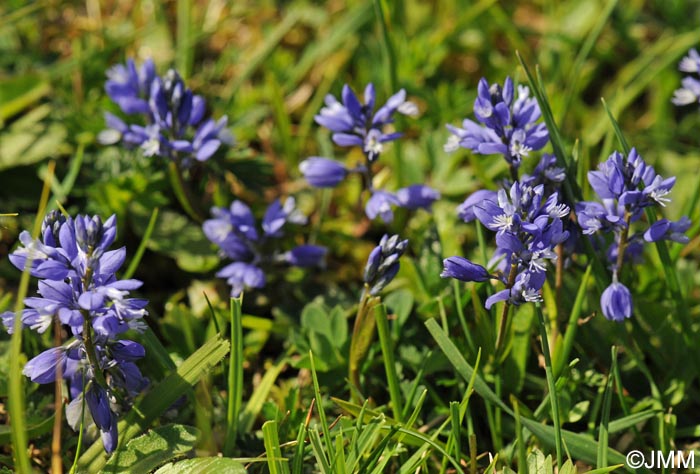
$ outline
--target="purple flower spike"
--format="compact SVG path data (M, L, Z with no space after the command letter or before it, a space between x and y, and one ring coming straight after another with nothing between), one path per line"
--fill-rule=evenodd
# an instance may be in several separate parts
M374 112L376 97L374 86L370 83L366 87L364 93L364 104L362 104L352 89L347 84L343 87L341 97L342 103L330 94L325 97L325 105L314 119L317 123L333 132L333 141L339 146L347 147L360 146L369 162L375 161L383 150L383 143L400 138L401 133L383 133L384 126L393 122L395 113L413 115L417 114L417 108L410 102L406 101L406 92L402 89L391 97L384 105Z
M632 300L630 292L626 286L616 281L615 281L605 289L601 296L600 304L604 315L607 319L621 323L625 319L631 317L632 313Z
M456 256L454 257L449 257L443 261L444 269L440 276L443 278L453 278L467 282L482 282L487 281L490 277L489 273L483 266L476 264L465 258Z
M478 84L478 95L474 103L474 113L479 123L465 118L461 128L447 125L451 135L445 147L446 151L451 152L460 147L466 148L480 154L501 154L512 167L519 167L523 157L528 156L531 151L541 150L550 139L545 123L536 123L542 114L536 100L530 97L528 88L522 85L517 88L518 96L515 100L514 87L511 79L507 77L502 87L495 83L490 85L483 77Z
M225 116L216 121L205 118L206 105L204 99L187 88L178 73L171 69L163 76L156 75L153 61L149 59L138 69L130 58L125 65L116 65L107 72L108 79L105 88L108 95L127 115L142 115L140 122L126 122L111 114L105 116L107 128L98 135L98 142L107 145L121 143L127 148L139 148L145 156L158 156L176 161L184 166L189 166L196 161L203 162L211 158L224 144L230 146L235 142L227 126L227 120Z
M387 285L391 282L398 272L400 268L399 260L405 251L408 245L408 240L401 240L398 235L384 235L377 246L371 252L365 267L364 276L364 281L370 290L371 295L376 296Z
M348 173L347 167L333 160L320 157L310 157L299 164L299 169L311 186L323 188L334 187L344 180Z

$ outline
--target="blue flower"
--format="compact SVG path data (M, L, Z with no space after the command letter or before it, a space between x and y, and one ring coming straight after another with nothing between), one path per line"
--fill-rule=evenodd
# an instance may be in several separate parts
M456 256L454 257L449 257L443 261L444 269L440 276L443 278L453 278L467 282L482 282L486 281L491 277L487 270L483 266L476 264L465 258Z
M394 235L390 236L385 234L378 245L371 252L366 265L363 279L371 295L375 296L379 293L391 282L398 272L400 268L400 264L399 260L407 248L408 244L408 240L401 240L398 235Z
M691 76L687 76L681 80L682 87L676 90L672 99L672 103L681 106L700 102L700 80ZM679 65L679 71L696 75L700 74L700 54L693 47L681 61Z
M129 292L142 286L139 280L118 280L115 273L124 263L126 255L125 249L109 250L116 237L116 218L113 216L103 222L99 216L78 216L72 219L53 212L47 215L42 224L41 237L35 241L24 231L20 238L22 246L13 252L9 260L21 271L29 259L33 259L30 273L39 278L38 289L39 296L25 298L26 309L20 315L23 326L43 333L56 319L71 330L73 338L62 346L50 349L33 358L25 365L23 373L36 383L53 383L60 367L62 375L68 381L71 394L75 401L85 389L89 410L102 435L106 452L114 451L117 443L117 417L108 400L112 397L127 405L148 383L133 362L145 356L145 349L140 344L126 340L118 340L117 336L130 329L143 330L146 300L128 298ZM15 313L7 312L0 315L3 323L9 329L14 325ZM76 404L71 402L74 413Z
M409 209L428 208L432 205L432 203L440 198L440 193L426 185L416 184L401 188L396 192L396 196L401 207Z
M300 245L285 254L285 260L293 266L304 267L321 267L325 266L325 259L327 252L327 248L314 245Z
M384 105L374 112L376 96L373 84L369 82L364 91L364 104L360 103L354 92L346 83L343 87L341 96L342 104L332 95L327 95L325 99L325 105L315 119L318 124L334 132L332 138L337 145L347 147L360 146L370 162L375 161L383 150L383 143L395 140L401 137L402 133L383 133L383 127L391 123L396 112L408 115L414 115L417 111L415 105L410 102L406 101L406 94L403 89L390 97Z
M607 319L621 323L625 319L631 317L632 313L632 300L630 292L628 288L617 281L613 281L604 291L601 296L600 304L604 315Z
M299 164L299 169L311 186L323 188L334 187L344 180L350 171L343 165L333 160L320 157L310 157Z
M446 151L451 152L460 147L466 148L480 154L501 154L515 169L519 166L523 157L528 156L531 151L541 150L549 140L548 132L545 123L536 123L542 114L536 100L530 97L527 86L519 86L517 100L514 96L514 86L512 80L507 77L502 88L498 83L489 85L485 78L481 79L478 85L478 94L474 104L474 113L479 123L466 118L461 128L448 125L448 129L452 135L445 146Z
M211 211L214 218L203 222L203 231L207 238L219 247L223 256L230 258L233 262L221 269L216 275L225 279L230 286L232 296L239 296L244 290L254 288L263 288L267 280L265 272L273 265L282 262L301 267L323 266L326 249L322 247L307 245L298 246L288 252L281 252L279 239L283 238L286 224L306 224L307 217L297 209L295 199L289 196L283 204L278 200L269 205L262 219L261 226L262 232L258 232L256 221L250 208L241 201L235 200L228 209L213 207Z
M518 274L512 287L499 291L488 298L485 303L486 309L490 309L496 303L500 301L507 301L509 304L517 306L526 302L541 302L542 300L540 293L545 281L545 272L535 272L525 271Z
M106 145L121 143L128 148L139 148L145 156L159 156L176 161L185 167L196 161L203 162L212 157L222 145L233 145L233 138L227 127L227 120L225 116L216 121L205 118L206 103L202 97L195 94L185 86L184 82L176 71L171 69L163 77L156 75L154 65L151 60L146 61L138 71L135 66L133 60L129 59L126 65L118 65L109 70L106 90L111 99L127 114L139 114L143 116L142 124L126 122L112 114L105 113L107 128L98 135L99 142Z
M680 243L685 244L689 243L689 238L685 234L690 227L691 223L687 216L683 216L679 221L673 222L666 219L661 219L651 225L644 234L644 240L648 242L654 242L662 240L669 240Z
M401 204L397 196L389 192L376 190L372 194L365 205L365 211L370 220L380 216L383 221L387 223L391 222L393 219L393 213L392 206L397 206Z

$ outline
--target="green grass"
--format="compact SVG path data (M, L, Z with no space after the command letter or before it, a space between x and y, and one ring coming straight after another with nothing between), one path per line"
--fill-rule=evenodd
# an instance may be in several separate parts
M15 0L0 8L0 310L21 309L24 295L35 295L36 284L6 259L22 229L36 229L45 210L118 216L118 246L126 246L129 264L122 275L144 281L138 296L149 299L148 332L135 337L148 348L140 366L152 385L119 422L123 457L161 432L188 433L186 439L171 439L144 459L175 471L190 456L207 465L225 454L230 472L289 473L538 472L573 472L573 468L625 472L624 455L631 450L697 450L699 389L700 249L700 143L697 138L700 116L696 107L675 108L669 101L682 79L676 65L687 50L700 44L696 3L675 1L570 0L566 2L361 1L228 3L211 0L181 0L160 5L142 1L109 9L96 1L28 4ZM442 258L458 254L486 266L495 246L491 231L459 220L454 208L476 189L496 189L509 170L499 157L443 151L448 124L458 125L471 114L479 78L501 83L508 76L529 87L540 103L552 140L546 148L568 172L564 193L571 199L593 199L585 174L613 151L635 147L662 176L678 176L670 205L642 217L643 222L690 215L689 245L662 242L645 250L643 263L620 276L635 296L634 316L618 325L600 315L599 294L610 283L610 270L592 244L565 265L561 287L549 280L542 309L527 305L510 308L499 348L495 350L501 306L487 312L482 303L501 286L441 280ZM176 66L194 91L206 98L213 117L227 116L237 144L208 164L184 169L97 142L104 110L116 111L104 93L105 69L134 55L139 61L153 55L159 72ZM417 118L400 117L394 127L406 133L401 141L388 144L376 170L377 182L388 189L427 182L443 194L431 213L398 211L393 224L366 221L361 183L353 177L334 190L313 190L302 178L297 165L309 156L330 156L353 166L362 162L363 154L334 146L328 133L313 122L327 93L338 95L344 82L359 91L373 81L380 102L402 87L421 112ZM259 218L273 199L293 195L309 220L286 244L316 243L330 249L324 270L289 269L269 276L265 289L246 293L244 301L229 298L229 289L215 274L225 263L200 230L211 209L241 198ZM53 344L53 334L18 331L0 335L0 402L9 414L0 416L0 469L42 473L50 463L55 404L53 386L32 384L20 373L25 362ZM397 277L378 298L363 298L362 272L369 253L383 233L399 233L411 242ZM98 472L108 461L90 429L79 438L64 422L60 454L66 473L78 458L78 472ZM530 172L540 154L533 152L522 167Z

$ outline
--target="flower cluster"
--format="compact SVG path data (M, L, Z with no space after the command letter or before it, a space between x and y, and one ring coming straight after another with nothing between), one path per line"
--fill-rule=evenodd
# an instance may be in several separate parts
M145 156L159 156L179 162L185 167L194 161L207 161L223 144L232 145L233 138L228 129L226 115L217 121L206 117L206 103L204 99L190 90L176 71L171 68L162 78L156 74L153 61L148 59L138 69L131 58L126 63L113 66L107 72L106 93L126 115L142 115L143 120L138 123L129 123L110 113L104 114L108 129L101 132L97 139L103 144L121 143L127 148L139 148Z
M398 235L389 236L385 234L378 245L371 252L365 267L363 279L365 283L369 288L370 295L375 296L380 292L391 282L398 272L400 268L400 264L399 260L407 248L408 244L408 240L401 240Z
M510 166L512 182L506 181L499 191L477 190L456 209L459 216L466 223L477 219L488 229L495 232L497 249L490 264L497 271L493 275L484 267L462 257L450 257L444 260L443 278L453 278L463 281L483 282L492 279L500 280L506 287L488 298L484 304L488 308L501 300L510 305L541 301L540 291L546 279L547 262L558 258L555 248L570 237L565 221L570 211L569 206L561 202L559 188L565 177L565 170L557 166L554 155L544 154L531 175L517 176L522 159L531 151L543 148L548 141L548 132L544 124L534 124L540 118L540 109L535 99L530 98L528 89L522 85L518 89L518 98L514 101L514 85L509 77L502 87L497 84L490 85L484 78L479 82L477 98L474 105L474 112L482 126L466 118L463 124L464 130L447 125L452 134L445 150L452 151L459 145L481 154L502 154Z
M384 143L398 139L403 135L399 132L384 133L386 125L393 123L395 114L415 115L417 111L416 105L406 99L406 93L403 89L389 98L387 102L375 112L376 96L374 86L370 82L364 90L364 104L361 103L351 88L346 83L342 91L342 103L329 93L325 100L325 106L315 118L317 123L333 132L332 139L337 145L345 147L361 147L365 157L365 163L351 169L336 161L321 157L311 157L300 164L300 170L310 184L315 187L336 187L351 173L356 173L361 175L370 195L365 207L366 214L371 220L379 216L385 223L393 220L393 206L410 209L427 208L440 197L437 191L427 186L418 184L399 189L396 193L375 189L373 185L372 165L377 161L383 150Z
M643 232L630 233L631 224L640 220L644 209L651 206L664 206L670 200L666 197L675 183L675 177L664 179L632 148L627 156L616 151L594 171L588 173L589 183L600 199L600 202L581 202L576 204L576 212L578 223L584 234L590 235L602 233L613 235L612 243L608 246L606 254L613 274L612 284L602 293L601 302L603 313L609 320L622 321L632 315L632 301L630 292L618 279L625 262L633 263L640 260L644 242L653 242L661 240L670 240L686 244L688 238L683 234L690 226L689 218L684 217L676 223L663 219L656 222Z
M682 79L682 87L675 91L672 101L675 105L687 105L695 103L700 103L700 55L697 50L693 48L688 53L681 61L679 67L680 71L690 74ZM691 76L694 75L699 77Z
M468 199L460 208L460 215L467 222L476 218L486 227L496 233L497 249L493 259L500 274L492 276L485 268L462 257L450 257L444 261L443 278L455 278L462 281L485 281L492 278L501 280L507 287L488 298L485 305L489 308L498 301L505 301L516 306L524 302L542 300L539 291L545 282L546 262L558 259L554 248L568 239L569 233L564 227L562 219L569 215L569 207L559 202L559 194L555 191L545 197L545 186L541 184L534 186L516 180L508 191L501 189L495 195L480 193L476 199Z
M203 229L207 238L218 246L222 255L234 261L217 272L217 276L226 279L232 290L232 296L239 296L245 289L265 287L266 279L264 268L275 263L285 263L299 267L323 266L327 248L314 245L299 245L286 252L280 252L278 248L280 238L284 236L284 228L287 223L298 224L306 224L306 217L296 207L294 198L288 197L283 206L278 199L268 207L262 219L261 232L257 229L255 219L249 207L241 201L234 200L229 209L214 207L211 212L214 218L204 222Z
M15 267L23 271L28 264L31 275L40 279L38 285L39 296L25 298L26 309L21 313L21 324L43 334L54 321L69 328L74 338L62 346L49 349L29 361L22 372L34 382L42 384L56 381L58 372L68 383L72 400L66 410L68 423L77 430L80 424L82 405L85 401L93 420L100 432L105 450L112 453L117 444L117 414L128 407L129 403L148 383L134 362L145 355L145 348L136 342L119 337L130 329L142 330L145 326L144 321L146 300L127 297L130 291L140 287L142 282L135 280L120 280L114 275L125 261L126 249L108 250L116 237L116 219L114 215L104 222L98 217L78 216L72 220L53 210L44 220L40 239L34 240L26 230L19 235L22 246L8 257ZM5 312L0 316L5 327L13 331L15 312Z
M524 157L528 156L531 151L542 149L549 141L548 131L544 123L536 123L542 114L536 99L530 97L528 86L517 86L518 98L514 97L514 84L508 76L502 87L496 83L490 85L483 77L478 84L478 94L474 104L474 113L479 123L464 118L462 128L446 125L451 135L444 149L450 153L460 147L466 148L476 153L486 155L501 154L511 166L511 169L517 169Z

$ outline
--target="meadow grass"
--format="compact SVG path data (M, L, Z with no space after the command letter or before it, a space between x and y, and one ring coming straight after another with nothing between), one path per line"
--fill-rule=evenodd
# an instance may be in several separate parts
M676 66L689 49L700 44L700 4L680 1L619 2L615 0L430 2L416 0L245 2L190 0L105 3L8 1L0 9L0 212L18 215L0 217L0 311L19 310L37 286L6 259L22 229L36 229L47 211L118 217L118 244L127 248L127 264L119 276L144 281L137 294L149 300L146 332L129 336L147 349L139 366L151 385L120 418L116 453L109 458L93 426L80 435L61 422L63 401L52 386L32 384L20 373L26 361L70 335L59 328L40 335L29 331L0 332L0 458L1 472L239 472L300 473L653 472L657 469L630 467L624 456L631 451L693 454L700 459L699 253L700 233L700 116L696 105L676 107L670 101L682 78ZM602 316L599 297L611 281L611 271L591 243L542 287L542 304L483 306L499 289L494 282L466 283L439 278L445 256L460 255L487 267L495 245L492 233L478 222L463 223L454 208L477 189L495 189L510 171L505 160L464 150L446 154L447 124L457 125L472 114L479 79L502 83L507 76L527 86L538 102L551 139L545 148L568 173L561 193L571 202L596 199L586 176L614 150L627 153L633 146L661 175L678 177L663 217L691 219L687 245L661 241L645 247L642 263L619 274L634 296L634 315L620 324ZM226 114L237 143L203 165L188 168L97 141L105 111L119 111L104 92L105 70L132 57L139 63L152 56L160 73L174 65L216 118ZM415 183L428 184L442 194L429 211L396 209L393 222L370 221L363 212L363 182L352 177L335 189L313 189L304 179L298 165L310 156L334 157L352 166L363 163L363 152L335 146L328 132L313 121L328 93L338 97L345 82L359 92L372 81L380 103L402 87L420 112L417 117L398 116L392 127L404 131L404 138L386 145L372 182L391 191ZM260 218L274 199L293 195L309 223L284 243L322 245L328 249L325 269L290 268L269 275L266 287L229 299L230 287L214 275L226 262L201 230L210 208L241 200ZM398 274L376 297L362 281L368 255L385 232L410 240ZM532 172L541 153L533 152L521 167ZM641 221L651 224L661 216L648 209Z

